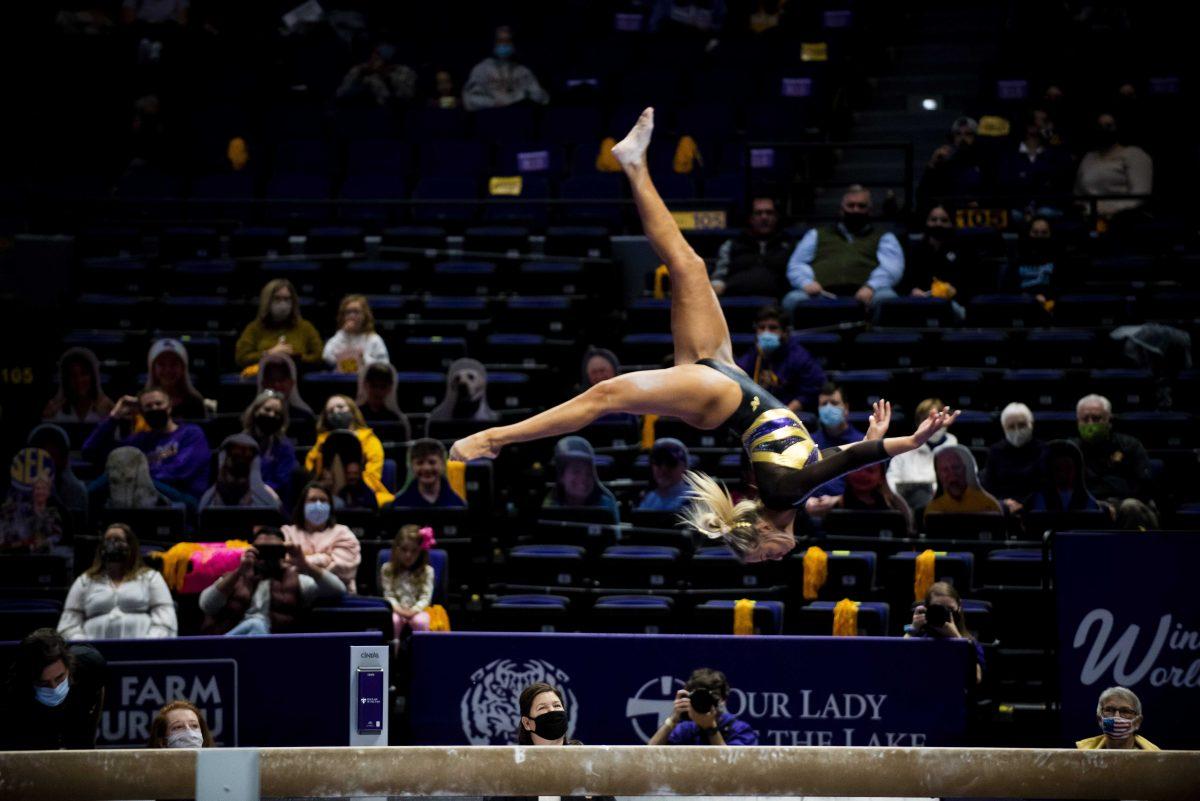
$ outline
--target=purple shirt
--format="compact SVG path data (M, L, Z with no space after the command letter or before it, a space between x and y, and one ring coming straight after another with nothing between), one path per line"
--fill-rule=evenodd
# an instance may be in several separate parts
M120 441L116 441L118 422L110 416L100 423L86 441L82 449L86 458L98 464L103 462L111 450L119 445L133 447L146 455L151 477L156 480L199 499L209 486L210 452L203 430L195 424L179 423L175 431L168 433L150 431L134 434Z
M727 712L723 712L718 720L717 727L720 731L724 740L727 745L756 745L758 740L756 731L749 725ZM697 725L691 720L680 722L668 735L668 744L675 745L709 745L709 740L700 731Z
M764 359L759 372L757 383L786 404L799 399L805 410L815 410L818 394L826 379L820 364L800 342L789 337L781 342L780 347ZM755 366L758 355L757 345L744 353L737 361L738 366L755 380ZM762 375L764 367L778 377L778 383L766 381Z

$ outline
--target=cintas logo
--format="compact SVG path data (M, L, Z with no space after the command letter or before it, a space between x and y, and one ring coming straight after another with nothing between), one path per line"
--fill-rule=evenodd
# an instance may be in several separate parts
M545 682L559 689L564 695L563 701L568 715L568 738L574 730L577 716L578 704L571 688L569 675L544 660L535 659L520 661L508 659L497 659L474 671L470 679L471 685L462 698L460 709L463 731L470 745L506 745L515 743L520 716L519 694L527 686L536 682Z
M647 682L639 688L633 697L628 699L625 713L640 739L647 743L666 718L671 715L677 690L685 688L685 683L680 679L664 674Z

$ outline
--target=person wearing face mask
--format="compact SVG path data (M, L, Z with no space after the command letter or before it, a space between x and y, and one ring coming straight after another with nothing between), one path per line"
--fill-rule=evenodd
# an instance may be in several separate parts
M758 312L755 324L756 345L741 355L736 364L757 384L788 404L788 408L795 412L816 408L819 392L826 382L825 374L818 361L799 341L789 337L783 312L778 307L766 306Z
M684 688L677 691L672 710L649 741L647 745L683 745L752 746L758 743L757 733L751 726L726 711L726 703L730 693L730 687L726 676L720 671L708 668L700 668L693 671Z
M285 542L299 545L309 563L315 567L330 570L341 579L350 594L356 593L355 578L361 559L361 548L357 537L349 528L336 522L333 507L333 501L328 490L323 484L311 483L304 488L301 498L293 513L293 523L282 527Z
M979 288L977 263L970 250L959 246L956 241L957 230L951 215L946 206L938 205L930 209L926 217L924 233L918 241L910 243L903 280L898 286L899 294L914 297L933 297L951 301L956 315L960 320L966 318L964 305Z
M306 459L305 468L310 477L319 478L336 466L324 464L322 447L333 431L350 431L360 443L364 462L361 466L361 480L375 493L378 506L386 506L394 500L394 496L383 483L382 476L384 457L383 445L376 434L366 423L353 400L343 395L334 395L327 400L325 408L317 424L317 438Z
M6 688L0 703L0 750L94 749L107 678L107 662L95 648L81 644L70 645L52 628L41 628L22 639L10 668Z
M177 423L171 418L169 396L156 386L142 389L138 397L123 396L106 419L98 425L83 445L83 456L93 463L104 461L110 451L119 445L132 446L147 456L151 478L189 496L192 505L204 494L208 486L210 452L204 432L199 426L189 423ZM133 434L139 416L147 429Z
M1111 113L1103 113L1097 116L1093 134L1094 148L1083 157L1076 172L1075 191L1076 196L1143 196L1153 192L1153 160L1141 147L1123 144L1116 118ZM1098 200L1094 203L1099 218L1110 220L1117 214L1138 209L1146 203L1146 197L1132 197Z
M981 644L971 635L966 626L961 597L957 589L950 582L936 582L930 586L923 601L915 606L911 623L905 626L904 638L959 639L968 640L974 648L976 660L975 671L975 684L981 684L986 663L985 654Z
M536 682L522 689L518 701L520 717L517 735L517 744L538 746L555 745L580 745L578 740L568 740L569 724L569 717L564 705L562 692L546 682Z
M492 55L476 64L470 72L463 91L463 106L468 111L506 107L524 101L545 105L549 103L549 96L530 69L514 61L515 51L511 27L506 25L496 28Z
M855 184L843 194L839 222L809 229L791 255L787 269L787 278L792 288L783 299L783 309L790 315L802 302L831 296L852 296L865 306L897 296L895 288L905 274L904 254L896 235L871 223L871 192Z
M1029 407L1022 403L1010 403L1001 412L1000 421L1003 432L1003 439L989 446L986 468L981 477L983 487L1002 502L1006 510L1012 514L1020 512L1033 494L1038 490L1041 477L1042 463L1046 446L1043 441L1034 437L1034 416Z
M67 640L167 638L176 636L178 628L174 601L161 574L143 564L138 539L130 526L115 522L105 530L91 566L75 580L67 596L58 625L58 632Z
M239 337L235 347L235 361L241 369L258 364L265 354L281 354L307 365L314 365L320 362L322 355L322 341L315 327L301 316L298 294L290 281L281 278L269 281L262 289L257 317L248 324Z
M293 482L299 467L293 444L287 436L289 417L286 399L283 395L272 390L263 390L245 411L242 418L243 433L253 439L259 448L259 466L262 479L268 487L274 491L286 509L294 495Z
M962 115L954 120L948 132L947 141L935 149L929 160L921 177L917 190L918 201L923 204L930 204L944 197L973 197L979 194L984 185L986 177L981 149L976 143L979 126L978 120Z
M214 748L214 741L203 712L190 702L183 700L176 700L165 704L156 714L150 725L150 734L146 748Z
M739 235L724 242L720 247L711 280L714 292L719 296L765 296L779 298L790 288L787 282L787 264L795 245L794 239L779 230L779 216L775 200L770 197L757 197L752 200L748 226Z
M911 509L917 510L927 505L933 497L937 479L934 467L934 450L942 446L957 445L956 435L942 429L919 448L892 458L888 466L887 478L890 488L905 501ZM926 398L916 406L916 419L920 420L932 410L943 407L939 398Z
M1076 410L1079 436L1068 440L1082 451L1085 467L1085 483L1098 499L1105 501L1117 509L1117 522L1120 527L1130 529L1152 529L1158 527L1158 515L1150 501L1151 477L1149 457L1143 444L1137 438L1112 430L1112 406L1108 399L1099 395L1091 394L1079 399Z
M817 400L818 429L813 435L814 441L821 450L852 444L864 440L867 436L849 423L849 410L841 388L831 382L827 382L821 387ZM838 505L845 490L845 476L839 476L817 487L805 503L805 510L810 516L819 517Z
M1019 242L1016 257L1011 260L1007 274L1002 282L1006 290L1031 295L1050 310L1061 286L1068 285L1063 257L1058 241L1054 237L1051 223L1047 218L1038 216L1030 221Z
M239 433L226 438L222 443L218 459L218 470L215 484L207 490L200 500L199 509L212 508L231 508L235 507L280 509L280 497L263 480L261 473L260 450L257 442L249 434Z
M1025 115L1022 139L1000 156L996 170L996 184L998 192L1012 198L1011 208L1031 206L1039 207L1054 203L1070 192L1072 180L1072 159L1063 148L1052 145L1047 138L1048 124L1044 111L1040 114L1034 109Z
M190 420L203 420L210 416L209 403L192 384L189 369L189 360L187 351L183 344L176 339L158 339L152 344L147 357L147 386L157 386L166 391L170 399L172 415L176 418Z
M555 485L547 494L543 503L543 507L602 507L611 511L614 523L619 523L619 504L611 491L601 483L596 471L594 450L587 440L578 436L566 436L557 442L554 453Z
M937 479L937 493L925 508L926 514L951 513L1002 514L1002 507L998 500L979 486L977 466L973 455L969 449L961 445L942 445L934 455L934 466Z
M1137 695L1126 687L1114 686L1104 690L1098 699L1096 717L1102 734L1076 741L1075 747L1082 750L1115 749L1156 751L1161 749L1138 733L1144 721L1141 701Z

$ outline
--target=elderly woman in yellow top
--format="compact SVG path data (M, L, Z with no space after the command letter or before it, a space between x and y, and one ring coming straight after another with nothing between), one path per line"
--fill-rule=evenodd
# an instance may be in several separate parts
M334 466L324 464L323 448L331 433L341 430L349 431L361 444L362 464L343 464L344 476L333 476L336 491L345 483L361 480L375 495L379 507L384 507L394 501L394 495L387 489L382 480L384 449L378 437L367 424L354 401L343 395L333 395L327 401L323 411L317 422L317 438L306 459L305 467L313 480L320 480L323 473L333 470Z
M1076 748L1085 750L1104 749L1121 749L1158 751L1158 747L1137 733L1143 722L1142 708L1140 700L1135 693L1124 687L1116 686L1104 690L1099 697L1096 716L1103 734L1077 741Z

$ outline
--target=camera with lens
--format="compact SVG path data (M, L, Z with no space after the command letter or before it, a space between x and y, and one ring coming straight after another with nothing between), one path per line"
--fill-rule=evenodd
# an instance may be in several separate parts
M951 612L947 607L940 604L932 603L926 605L925 618L927 627L939 628L950 622L951 618Z
M698 687L689 692L689 699L691 708L696 712L702 714L706 714L710 712L716 704L716 699L713 693L709 689L702 687Z
M254 566L254 572L259 578L274 579L279 579L283 577L283 560L286 554L286 550L283 544L266 543L254 546L258 554Z

